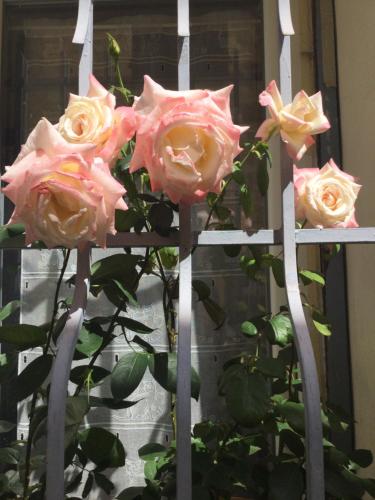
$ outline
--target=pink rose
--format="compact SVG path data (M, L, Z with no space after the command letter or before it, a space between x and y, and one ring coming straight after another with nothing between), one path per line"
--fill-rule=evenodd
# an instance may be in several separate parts
M59 123L52 126L44 117L30 134L16 161L20 160L32 151L42 149L48 154L49 149L56 150L56 145L65 152L90 152L90 158L101 157L104 162L111 164L117 159L121 147L134 135L136 123L133 109L128 107L115 107L116 98L98 82L93 75L90 75L90 88L86 97L70 94L70 100L63 116L59 118Z
M355 202L361 186L355 182L354 177L344 172L338 168L332 159L321 169L317 168L298 168L294 165L294 177L295 195L296 217L301 220L306 219L312 225L318 228L339 227L359 227L355 217Z
M205 197L208 192L219 192L222 179L232 172L233 159L240 153L239 140L240 134L247 129L233 124L229 103L232 86L216 91L203 90L177 91L166 90L149 77L145 75L143 94L135 100L134 109L137 115L138 127L135 151L130 165L130 171L133 172L142 167L146 167L149 172L152 190L165 192L174 203L182 202L191 203Z
M316 141L310 136L324 132L330 128L329 122L323 111L321 93L319 92L309 97L302 89L296 96L291 104L284 105L279 92L276 82L272 81L267 87L267 89L260 94L259 99L260 105L268 107L271 117L265 120L258 129L256 136L265 142L276 132L280 132L282 140L286 143L289 156L293 159L297 161L301 159L307 150Z
M107 233L115 234L114 221L115 208L124 210L128 209L122 197L125 193L124 189L112 176L108 165L100 158L88 161L80 154L59 153L60 144L57 144L57 152L53 155L40 149L29 153L8 169L1 179L9 184L2 191L16 205L9 223L22 222L26 227L26 244L41 239L48 247L63 246L72 248L84 241L94 241L105 248Z

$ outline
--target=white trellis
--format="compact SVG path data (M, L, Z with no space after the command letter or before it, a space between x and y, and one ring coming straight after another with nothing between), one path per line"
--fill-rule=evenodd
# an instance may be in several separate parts
M191 423L190 382L191 360L191 326L192 302L191 287L192 277L191 246L242 245L282 245L284 250L285 285L303 380L303 396L305 405L307 496L307 500L325 500L321 413L318 376L308 329L301 302L298 278L296 249L298 244L329 243L375 243L375 228L337 229L295 229L294 189L292 164L283 147L281 155L282 188L282 227L278 229L266 229L253 232L236 231L207 231L195 232L191 230L191 207L180 205L180 231L165 238L155 233L120 233L115 236L108 236L107 247L129 247L172 246L179 247L180 262L179 267L179 309L177 367L177 500L192 500L191 479L191 447L190 443ZM53 368L50 392L47 440L47 473L46 500L64 500L64 425L67 389L72 358L86 307L89 279L90 245L86 247L78 251L77 270L74 299L69 318L59 339L58 349ZM79 71L79 94L86 94L89 74L92 70L93 0L79 0L79 9L76 29L73 42L83 45ZM278 0L280 27L280 87L284 102L292 101L290 40L294 33L291 17L289 0ZM189 0L177 0L178 10L178 83L180 91L189 89L190 75L189 44Z

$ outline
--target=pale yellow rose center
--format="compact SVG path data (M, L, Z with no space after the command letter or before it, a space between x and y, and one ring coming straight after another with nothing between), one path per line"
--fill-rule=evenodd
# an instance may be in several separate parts
M337 186L333 186L327 185L329 186L325 186L323 191L322 198L323 204L332 210L333 210L337 209L339 204L342 197L342 193L341 192Z
M58 129L61 134L68 142L75 143L94 143L101 146L108 138L111 133L114 119L112 109L103 103L98 99L82 97L80 100L76 100L70 103L66 109L64 115L59 119Z
M89 207L85 206L83 200L79 195L83 188L81 180L78 178L63 174L77 174L82 167L78 162L70 161L59 165L59 171L52 172L42 178L39 187L39 203L38 201L40 219L39 223L43 226L44 230L54 232L68 238L78 239L88 232L89 225L93 210ZM74 190L76 194L71 191Z
M204 187L206 183L209 184L215 176L221 156L219 141L205 129L198 126L181 124L174 127L168 130L163 137L162 144L162 156L167 167L175 169L173 174L178 181L180 175L181 180L185 179L187 183L189 177L193 179Z

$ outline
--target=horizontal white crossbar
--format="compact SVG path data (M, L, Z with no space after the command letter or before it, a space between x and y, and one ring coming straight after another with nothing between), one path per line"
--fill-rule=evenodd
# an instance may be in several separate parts
M266 230L250 231L246 232L241 230L225 231L194 231L192 235L192 246L244 245L282 245L282 235L281 230L265 229ZM296 244L350 243L375 243L375 227L368 227L364 228L326 229L296 229ZM118 233L114 236L110 235L107 238L107 248L138 247L138 248L147 247L179 246L179 232L175 231L165 238L154 232L144 232L139 234L132 232L128 232ZM17 249L22 249L24 250L36 248L31 246L25 246L23 239L15 238L14 241L10 239L0 244L0 248Z

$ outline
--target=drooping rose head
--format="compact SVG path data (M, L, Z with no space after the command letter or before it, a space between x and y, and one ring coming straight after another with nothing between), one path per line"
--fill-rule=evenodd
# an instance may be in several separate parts
M59 123L54 126L54 130L49 131L49 144L53 149L56 142L66 143L65 149L70 147L70 151L79 152L80 148L91 151L91 158L98 157L102 158L104 162L111 164L117 159L121 147L125 145L134 134L136 125L134 110L129 107L121 107L115 108L116 100L113 94L109 92L96 80L94 76L90 74L90 85L87 97L70 94L70 100L64 114L59 118ZM40 137L40 121L30 135L17 160L21 159L32 151L39 149L41 140L46 144L46 139Z
M4 194L16 205L9 223L22 222L26 228L26 244L40 239L49 247L61 246L72 248L84 241L93 241L105 248L107 233L115 234L114 221L115 208L124 210L128 209L122 197L125 193L124 189L112 176L109 168L100 157L88 162L80 154L57 154L52 158L41 150L32 152L9 168L1 179L9 184L3 190Z
M259 95L259 101L262 106L268 107L271 117L265 120L258 129L256 136L266 142L275 132L280 132L282 140L286 143L288 154L292 159L297 161L301 159L309 147L315 142L312 136L324 132L330 128L329 122L323 111L321 93L319 92L311 96L309 96L302 90L296 95L292 103L285 105L282 100L276 82L272 81L263 92Z
M313 226L319 228L348 227L359 227L355 217L355 202L361 186L355 182L354 177L340 170L332 159L322 169L316 168L298 168L294 166L294 177L295 195L296 215L297 219L306 219Z
M219 192L222 179L232 171L233 158L240 153L239 140L240 134L247 129L233 124L230 111L229 100L232 86L216 91L203 90L177 91L166 90L149 77L145 76L143 94L135 100L134 108L138 123L136 147L130 166L131 173L144 166L149 172L152 190L165 192L174 203L184 202L191 203L204 197L209 192Z

